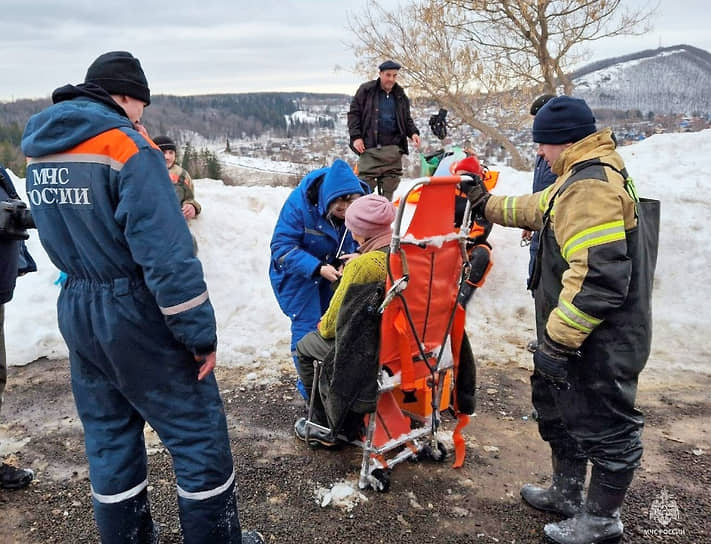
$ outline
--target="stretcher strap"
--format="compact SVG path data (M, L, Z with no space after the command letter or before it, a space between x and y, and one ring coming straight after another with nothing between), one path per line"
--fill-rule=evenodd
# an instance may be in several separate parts
M414 367L410 350L410 345L408 331L409 330L406 316L400 308L395 318L393 324L398 334L398 344L400 353L401 369L401 389L404 391L411 391L415 389L414 380Z
M461 431L469 422L469 415L463 413L459 413L458 404L458 396L455 391L458 386L456 380L460 359L464 330L464 325L466 314L464 309L457 304L451 334L451 346L454 365L455 386L454 407L458 422L453 433L455 460L453 464L453 468L459 468L463 466L465 455L465 441Z
M464 330L464 326L466 314L465 310L461 305L457 305L451 332L451 340L452 356L456 367L459 362Z
M465 457L465 441L461 431L469 423L470 417L469 415L460 413L457 417L458 422L453 433L453 439L455 456L455 460L453 464L453 468L461 468L463 465Z
M451 347L453 362L453 370L455 382L455 391L458 386L456 380L458 373L459 364L464 331L464 325L466 314L464 309L459 305L457 305L455 312L452 329L450 334L451 342ZM454 394L454 407L455 413L459 413L458 406L458 395Z

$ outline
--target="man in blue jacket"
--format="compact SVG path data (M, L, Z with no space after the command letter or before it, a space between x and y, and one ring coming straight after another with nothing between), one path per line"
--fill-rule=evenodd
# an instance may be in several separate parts
M332 283L340 277L343 257L356 252L357 246L344 224L345 210L353 200L369 191L367 184L358 179L347 163L337 158L332 166L314 170L305 176L284 203L272 236L269 274L272 287L281 309L291 319L291 352L297 370L296 343L308 333L315 330L322 315L328 307L333 292ZM302 396L307 397L303 384L297 379L297 386Z
M148 503L147 461L143 433L146 420L155 429L172 456L177 480L178 503L184 543L234 543L263 541L256 533L241 533L235 494L235 477L224 411L213 372L216 362L216 324L200 261L195 257L188 228L179 208L162 154L139 124L144 109L150 102L150 91L139 61L129 53L119 51L102 54L89 67L84 84L63 86L53 92L53 105L28 120L21 147L28 160L26 190L42 244L54 264L68 275L58 299L58 324L69 349L73 392L84 430L95 516L102 543L155 543L158 537Z
M546 188L554 183L557 177L552 171L547 161L541 155L536 155L532 187L532 193L536 193L542 191ZM522 232L522 240L529 243L529 268L527 282L527 288L531 289L533 295L533 290L530 285L534 270L535 260L539 244L539 232L525 229ZM544 94L535 99L530 108L530 114L534 117L539 110L551 99L556 95L548 94ZM534 339L527 343L527 349L533 353L537 350L538 339Z
M6 383L6 356L4 332L4 304L10 301L13 295L18 271L27 271L36 270L32 260L29 268L21 263L21 258L29 257L22 241L26 236L26 228L32 226L31 217L24 204L20 202L9 175L1 164L0 166L0 409L2 405L2 398ZM34 478L33 470L18 468L3 462L0 465L0 489L21 489L27 487Z

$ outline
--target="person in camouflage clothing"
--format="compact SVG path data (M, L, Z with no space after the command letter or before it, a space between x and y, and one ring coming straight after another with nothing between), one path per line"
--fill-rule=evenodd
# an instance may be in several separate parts
M201 206L195 199L192 180L188 172L176 163L176 144L172 139L166 136L158 136L152 141L160 148L164 155L169 172L170 177L177 196L180 203L182 212L186 220L192 219L201 213Z

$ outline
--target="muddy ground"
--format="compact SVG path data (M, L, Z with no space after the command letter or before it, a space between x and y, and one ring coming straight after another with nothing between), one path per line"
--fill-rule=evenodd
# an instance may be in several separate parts
M559 518L536 511L522 504L517 491L524 482L549 483L549 455L530 416L528 370L510 365L501 368L486 362L479 367L478 412L466 430L467 456L464 468L452 470L450 457L444 462L403 463L394 468L390 492L356 491L361 451L351 445L336 452L311 449L293 436L292 424L304 409L292 386L288 364L282 366L272 383L257 385L246 382L239 368L218 368L217 374L228 416L239 485L240 516L244 527L261 529L269 543L452 543L491 542L522 543L542 542L542 525ZM27 490L0 492L0 543L67 543L96 542L81 428L72 402L67 361L39 361L23 367L11 367L0 431L2 454L22 466L33 466L38 478ZM711 541L711 374L647 371L642 376L638 404L648 417L643 439L646 447L642 468L637 472L622 515L626 528L624 542L702 543ZM181 542L171 461L154 434L147 432L150 460L150 497L155 520L161 525L163 543ZM334 492L328 505L323 493L352 488L354 494L339 502ZM451 433L454 423L448 418L443 427Z

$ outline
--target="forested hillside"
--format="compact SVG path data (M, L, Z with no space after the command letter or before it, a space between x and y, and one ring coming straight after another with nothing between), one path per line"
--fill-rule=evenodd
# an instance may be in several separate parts
M630 55L608 59L585 66L571 75L575 84L575 95L585 99L594 110L601 108L620 111L638 110L644 114L683 114L701 116L711 113L711 95L708 90L711 85L711 53L688 45L679 45L643 51Z
M169 133L173 130L186 130L198 133L207 139L232 139L259 136L266 130L276 130L286 134L286 117L297 110L294 98L286 94L272 93L259 94L235 94L192 96L156 96L149 107L145 110L143 122L155 134Z
M276 136L299 135L308 135L313 128L333 127L336 116L340 108L329 109L329 104L336 106L349 98L344 95L316 95L309 93L248 93L190 96L155 95L150 105L144 112L143 122L152 135L169 134L182 146L190 142L196 136L206 141L214 141L258 137L268 132ZM25 161L19 148L22 131L29 117L50 105L49 98L34 100L25 99L7 103L0 103L0 161L19 175L25 175ZM323 112L313 118L293 115L303 107L315 103L321 104Z

